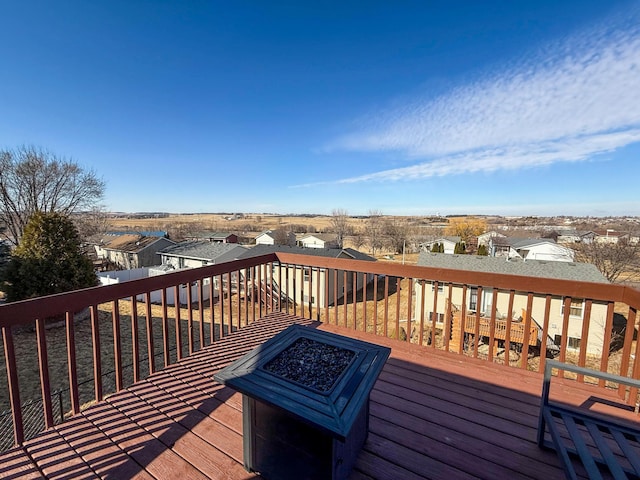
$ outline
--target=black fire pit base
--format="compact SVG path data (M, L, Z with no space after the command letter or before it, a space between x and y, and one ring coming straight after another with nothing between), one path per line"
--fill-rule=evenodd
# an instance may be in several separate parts
M270 480L310 479L329 480L347 479L368 434L369 395L390 353L389 348L331 333L298 325L292 325L214 375L215 380L234 389L243 394L243 443L245 468Z
M368 430L368 400L355 420L351 435L342 441L295 418L286 411L243 395L243 432L245 469L250 472L259 472L269 480L288 480L292 479L309 480L335 480L348 478L358 453L366 441Z

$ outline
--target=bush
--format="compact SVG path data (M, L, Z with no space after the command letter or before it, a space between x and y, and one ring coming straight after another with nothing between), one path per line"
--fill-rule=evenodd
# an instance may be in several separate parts
M4 275L5 289L8 302L80 289L97 285L98 281L91 262L82 252L78 231L70 219L58 213L46 213L38 212L31 217L24 230L20 245L14 249Z

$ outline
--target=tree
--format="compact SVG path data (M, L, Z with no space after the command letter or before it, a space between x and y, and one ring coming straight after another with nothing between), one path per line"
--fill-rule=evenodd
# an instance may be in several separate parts
M457 242L454 247L454 254L465 254L466 252L466 247L465 243L461 241L462 242Z
M0 223L5 222L7 230L3 235L15 245L19 245L28 219L37 212L57 212L66 216L72 213L90 210L98 204L104 195L105 183L91 171L86 171L73 161L32 146L28 146L13 150L0 150Z
M36 212L25 226L21 244L14 249L4 275L4 287L8 301L14 301L89 287L97 285L98 281L91 262L81 251L81 244L77 229L68 217L54 212L46 213Z
M291 233L290 229L284 226L282 226L272 231L273 238L276 245L291 245L290 237L291 239Z
M333 209L332 214L331 222L333 233L337 234L336 235L336 240L339 248L343 248L344 244L344 240L346 236L350 233L349 218L348 213L346 209Z
M9 263L11 254L10 247L8 243L4 241L0 241L0 282L4 277L4 273Z
M432 253L443 253L443 245L437 242L432 245L431 250Z
M94 235L104 235L110 228L110 218L102 206L96 206L89 211L81 213L72 217L81 239L86 239Z
M486 245L482 244L478 246L478 248L476 254L480 256L488 256L488 251Z
M365 226L365 231L367 235L372 254L375 255L376 251L380 249L383 244L383 229L382 212L378 210L370 210Z
M470 240L485 232L487 225L485 220L472 217L467 217L463 218L451 218L448 225L445 229L445 234L450 235L459 236L464 243L471 243Z
M410 231L409 226L406 220L399 219L394 217L384 222L384 233L387 240L387 243L391 250L398 254L403 253L410 236Z
M631 242L627 239L622 238L615 243L593 241L580 243L574 246L575 256L576 261L586 263L594 264L603 275L611 282L626 280L631 281L638 279L639 267L640 243L636 242Z

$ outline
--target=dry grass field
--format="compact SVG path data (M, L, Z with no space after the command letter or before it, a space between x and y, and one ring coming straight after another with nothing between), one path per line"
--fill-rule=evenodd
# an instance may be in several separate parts
M260 232L266 230L295 225L312 227L318 232L324 232L331 229L332 221L332 216L312 215L297 216L266 214L245 214L240 218L228 220L229 215L223 214L173 214L162 218L141 218L137 216L126 217L122 216L109 219L110 227L123 230L168 230L176 226L191 226L196 229L216 231ZM350 218L349 223L354 229L362 229L366 220L357 218Z

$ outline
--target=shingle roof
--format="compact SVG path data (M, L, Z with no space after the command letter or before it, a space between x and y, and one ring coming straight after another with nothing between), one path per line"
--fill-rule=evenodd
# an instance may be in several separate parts
M305 234L301 237L301 241L307 238L314 237L319 239L325 242L329 242L334 241L338 238L335 234L326 234L312 233L308 233L310 234Z
M161 240L164 237L144 236L133 234L126 234L124 235L120 235L114 238L104 245L103 249L110 250L115 250L134 253L140 251Z
M347 257L358 260L376 261L375 258L351 248L346 248L342 249L336 248L307 248L294 246L278 245L268 245L260 244L252 247L238 258L248 258L278 252L282 252L306 255L334 258L342 258Z
M518 275L534 277L603 283L609 283L594 265L583 263L536 260L529 260L511 259L507 261L506 258L470 255L455 255L426 252L422 251L419 256L417 264L423 266L491 273Z
M163 249L160 254L202 260L211 261L228 254L234 250L238 250L237 259L247 248L236 244L195 241L186 241Z

